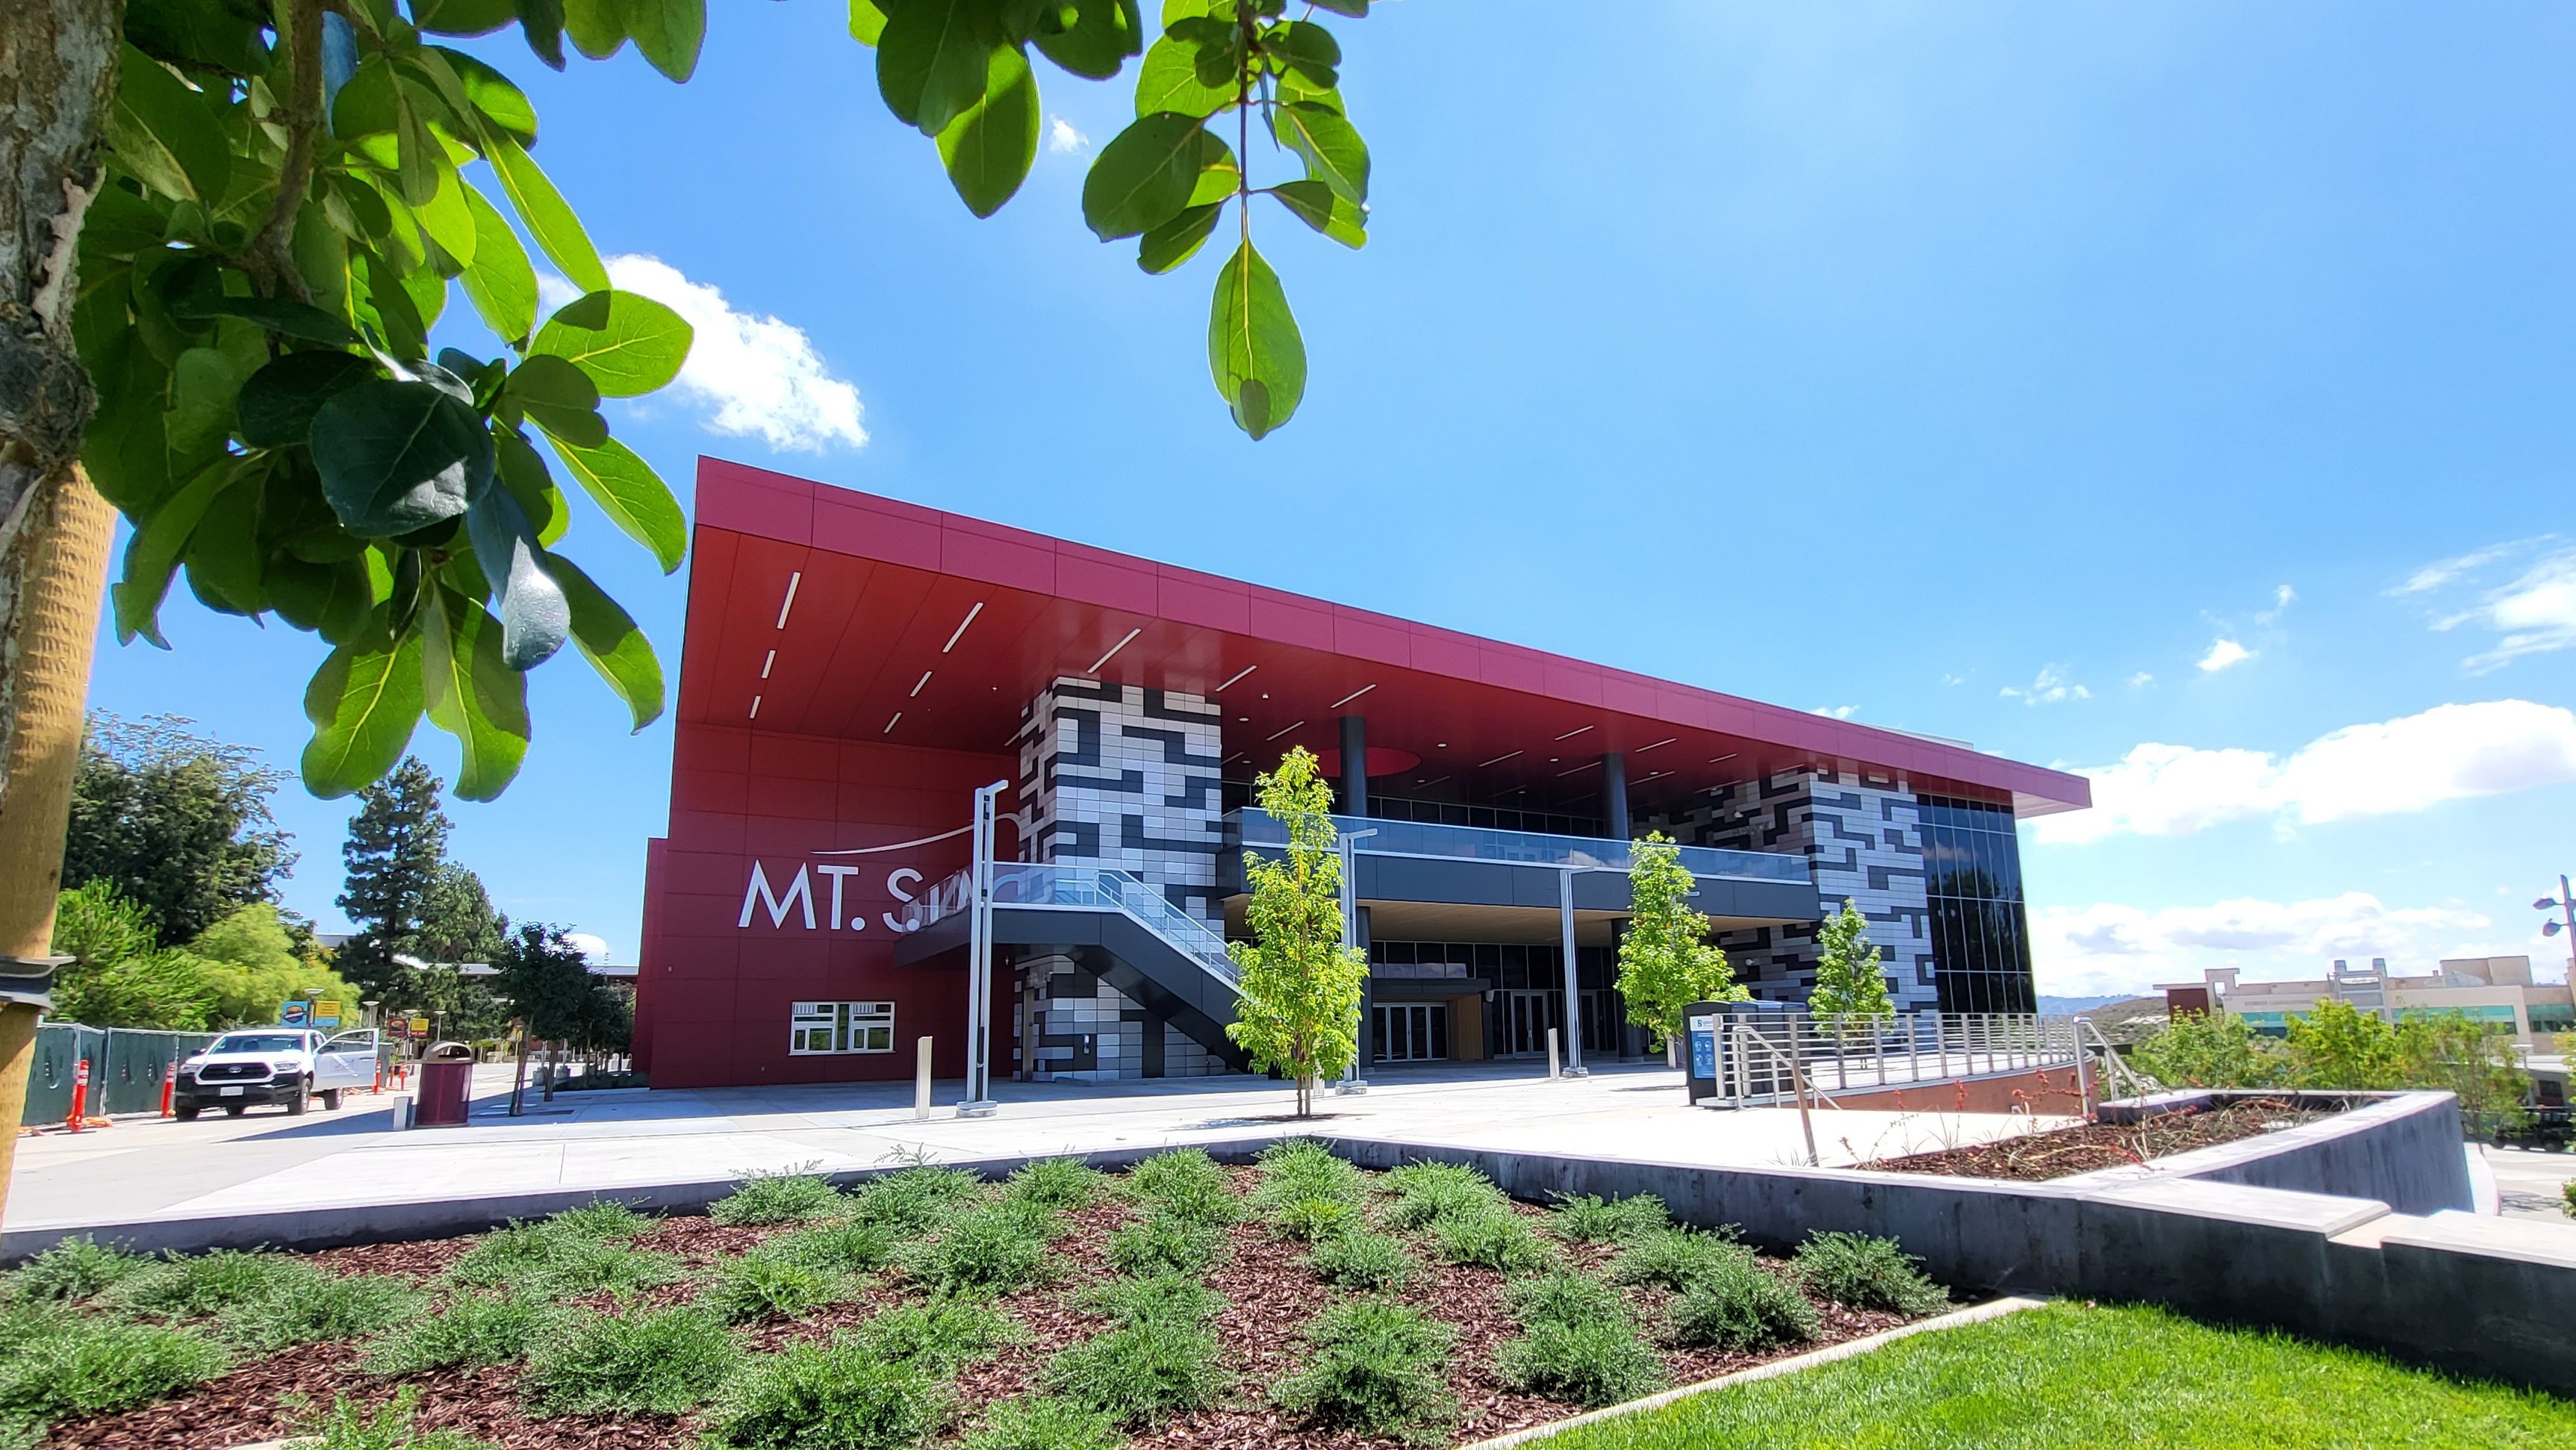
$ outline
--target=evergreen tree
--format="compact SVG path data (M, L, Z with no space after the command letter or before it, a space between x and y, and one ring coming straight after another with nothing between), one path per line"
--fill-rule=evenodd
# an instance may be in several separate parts
M532 1039L564 1042L576 1048L622 1050L627 1046L632 1024L631 1007L614 987L589 973L585 954L569 941L564 927L544 923L526 923L502 941L494 963L501 970L493 984L512 1005Z
M361 809L351 820L343 851L347 885L336 902L358 931L341 949L336 964L341 974L387 1005L410 1005L418 991L406 990L405 969L394 960L397 953L417 956L442 868L449 823L438 803L443 782L415 757L407 756L387 778L360 790Z
M259 751L195 734L186 718L165 714L129 721L99 710L89 716L74 779L61 879L67 889L102 881L140 909L164 942L187 942L244 905L273 899L275 881L295 860L270 810L269 799L288 773L259 764Z
M1252 889L1246 917L1256 940L1227 944L1240 972L1237 1020L1226 1028L1228 1036L1248 1053L1256 1070L1276 1069L1295 1083L1298 1117L1311 1116L1314 1085L1344 1072L1356 1056L1358 1019L1368 966L1362 953L1346 944L1340 898L1341 868L1330 786L1320 777L1317 759L1300 745L1256 782L1260 806L1286 827L1290 838L1284 862L1245 852L1245 866Z
M1694 1002L1748 1000L1751 994L1736 983L1723 950L1708 941L1710 918L1688 905L1696 880L1680 860L1678 844L1658 830L1633 843L1630 872L1631 914L1620 940L1617 987L1632 1023L1648 1028L1659 1046L1682 1036L1684 1010Z
M1820 955L1815 984L1808 1001L1809 1010L1816 1016L1875 1017L1892 1016L1895 1010L1881 969L1881 950L1867 940L1867 922L1853 901L1847 898L1840 912L1824 921L1819 932Z

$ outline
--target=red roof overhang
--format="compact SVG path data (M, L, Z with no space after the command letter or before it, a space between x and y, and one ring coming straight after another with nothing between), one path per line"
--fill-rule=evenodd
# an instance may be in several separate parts
M1623 751L1640 813L1712 787L1810 763L1906 777L1916 788L2008 802L2023 817L2090 806L2087 780L1940 741L1798 711L1321 601L721 460L701 458L678 720L987 753L1007 750L1024 704L1056 676L1073 675L1211 696L1225 704L1229 776L1269 764L1292 743L1333 751L1340 714L1365 714L1371 747L1419 755L1422 764L1384 779L1383 788L1567 810L1598 794L1600 754Z

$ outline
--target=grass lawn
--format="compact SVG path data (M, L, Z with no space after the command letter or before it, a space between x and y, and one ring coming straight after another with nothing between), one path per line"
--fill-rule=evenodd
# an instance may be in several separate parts
M1702 1447L2036 1447L2121 1445L2179 1447L2439 1447L2576 1446L2576 1403L2530 1392L2461 1382L2359 1353L2266 1334L2206 1327L2155 1309L2058 1305L1904 1340L1874 1353L1803 1372L1698 1396L1659 1411L1579 1429L1547 1442L1548 1450L1698 1450Z

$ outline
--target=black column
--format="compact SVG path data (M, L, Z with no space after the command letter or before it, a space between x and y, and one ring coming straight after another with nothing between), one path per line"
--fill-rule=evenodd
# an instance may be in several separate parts
M1365 718L1357 715L1347 715L1339 718L1339 739L1342 767L1342 778L1337 805L1337 813L1356 818L1368 816Z
M1628 785L1623 752L1608 752L1602 756L1604 813L1607 835L1613 840L1626 841L1633 839L1628 796Z

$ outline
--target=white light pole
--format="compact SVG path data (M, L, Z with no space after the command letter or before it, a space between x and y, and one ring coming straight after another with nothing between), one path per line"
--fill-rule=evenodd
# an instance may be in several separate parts
M992 903L997 799L1010 783L1001 780L975 791L969 888L969 952L965 1099L957 1107L959 1117L983 1117L993 1115L998 1105L989 1099L992 971Z
M1356 842L1379 833L1373 829L1352 833L1337 833L1337 848L1340 859L1340 901L1345 933L1345 945L1357 946L1355 878ZM1342 1078L1332 1086L1336 1094L1348 1095L1365 1094L1368 1084L1359 1075L1359 1054L1356 1050ZM1355 1043L1368 1040L1368 997L1365 986L1360 1010L1364 1017L1355 1030Z
M2544 897L2532 903L2536 909L2546 911L2555 909L2562 913L2562 919L2545 922L2542 928L2543 936L2556 936L2564 929L2570 936L2570 962L2568 980L2576 985L2576 891L2570 891L2570 877L2562 873L2560 880L2560 892L2557 898Z

